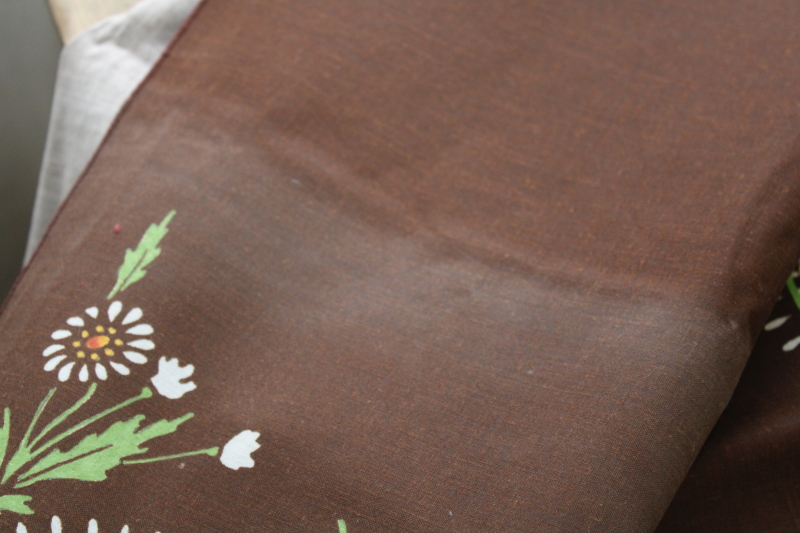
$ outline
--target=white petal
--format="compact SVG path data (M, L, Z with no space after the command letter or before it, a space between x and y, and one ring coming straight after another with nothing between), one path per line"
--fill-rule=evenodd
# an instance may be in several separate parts
M44 370L49 372L55 369L63 360L68 357L65 355L59 355L47 361L47 362L44 366Z
M85 324L83 319L77 316L69 318L66 322L67 324L74 327L83 327Z
M22 523L18 523L16 530L16 533L27 533L27 529Z
M86 382L88 380L89 376L88 369L86 365L83 365L83 366L80 371L78 376L80 381L82 382Z
M782 349L784 352L788 352L794 350L799 344L800 346L800 336L798 336L783 345Z
M147 357L140 353L131 351L124 351L123 354L129 361L135 364L144 364L148 361Z
M135 322L142 318L143 314L142 310L138 307L137 307L130 310L122 321L122 325L127 325L131 323Z
M261 433L246 430L233 437L224 447L220 459L221 463L230 469L237 470L242 467L251 468L255 465L254 460L249 455L260 447L257 440Z
M95 319L97 319L98 315L99 312L97 307L92 307L85 310L85 312L91 317Z
M139 324L127 330L126 333L134 335L148 335L153 334L154 330L152 326L148 324Z
M71 331L65 330L57 330L52 333L51 337L55 340L60 340L68 337L72 335Z
M96 363L95 370L95 372L97 376L100 380L106 380L108 376L107 372L104 366L100 363Z
M62 527L61 522L58 516L53 516L51 522L51 533L62 533Z
M125 524L120 532L121 533L129 533L129 526Z
M91 519L88 524L88 526L87 533L98 533L98 524L96 520L95 519Z
M156 346L151 340L145 339L140 339L127 343L127 344L132 347L143 350L151 350Z
M42 355L46 357L47 357L65 348L65 346L56 344L55 344L48 347L44 350Z
M114 321L121 311L122 309L122 303L119 301L115 301L109 306L108 311L108 315L110 322L114 322Z
M770 331L776 329L784 324L792 315L786 315L786 316L775 319L767 323L764 328L765 331Z
M110 366L121 375L129 375L130 373L130 369L128 369L125 365L114 362L109 362Z
M69 379L72 369L76 363L74 362L70 362L61 368L58 374L58 378L60 382L65 382Z

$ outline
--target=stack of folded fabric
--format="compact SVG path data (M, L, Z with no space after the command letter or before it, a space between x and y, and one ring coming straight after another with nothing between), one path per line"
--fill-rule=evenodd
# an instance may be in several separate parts
M520 532L790 532L800 520L797 492L800 429L800 295L790 275L800 254L800 42L795 2L586 1L536 2L273 0L204 0L127 104L53 222L0 314L0 408L0 531L99 531Z

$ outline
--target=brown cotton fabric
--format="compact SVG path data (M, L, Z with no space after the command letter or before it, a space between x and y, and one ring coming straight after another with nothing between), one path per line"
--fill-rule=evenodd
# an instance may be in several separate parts
M798 479L800 471L800 391L797 386L800 381L800 309L787 290L773 311L769 327L762 332L729 405L713 430L658 528L658 533L732 532L773 533L797 531L798 518Z
M64 383L42 368L51 334L92 305L105 314L126 248L134 249L148 226L177 211L146 276L115 296L126 308L141 307L156 346L128 377L111 372L88 405L110 406L138 393L166 356L194 366L194 390L173 401L157 394L87 428L102 432L118 417L145 414L149 422L194 413L177 432L148 444L147 457L220 446L243 429L260 432L253 467L231 470L207 455L154 463L119 465L98 481L48 480L26 487L0 486L5 493L31 496L28 530L45 530L53 514L76 531L92 517L107 531L235 531L382 532L653 532L733 391L750 351L800 248L800 70L799 8L795 1L516 1L207 0L132 100L60 214L0 315L0 399L12 412L11 444L16 443L47 390L58 388L42 420L68 407L88 389L74 374ZM21 515L3 512L2 527L13 527Z

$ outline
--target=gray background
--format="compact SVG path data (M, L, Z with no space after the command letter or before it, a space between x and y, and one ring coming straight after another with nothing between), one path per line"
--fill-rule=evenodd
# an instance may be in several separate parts
M46 0L0 0L0 301L4 300L12 284L20 272L46 133L57 64L61 42Z

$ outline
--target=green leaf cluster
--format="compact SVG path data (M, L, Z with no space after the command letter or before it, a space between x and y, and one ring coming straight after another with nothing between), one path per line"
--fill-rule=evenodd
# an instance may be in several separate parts
M71 479L85 481L101 481L107 478L107 471L121 464L124 458L145 453L149 450L141 445L152 439L172 433L183 423L194 416L191 412L173 421L162 420L140 429L145 415L137 415L125 421L116 422L100 434L92 434L85 437L76 446L64 452L56 448L40 460L29 470L20 476L16 487L21 488L43 480L62 479Z
M161 420L142 428L145 416L140 414L124 421L116 422L103 431L85 436L79 443L65 451L54 447L59 443L104 418L132 404L152 397L153 393L147 386L139 394L85 419L46 440L47 436L90 400L98 386L93 382L82 397L48 424L34 438L34 428L57 389L51 389L40 404L16 450L5 465L3 477L0 484L4 484L21 470L28 469L16 477L15 488L19 489L43 480L70 479L88 481L100 481L106 479L108 470L125 463L124 459L146 453L149 449L141 445L155 438L172 433L184 422L193 417L193 412L174 420ZM25 514L34 512L25 504L32 498L22 495L5 495L0 498L0 512L9 511ZM4 411L4 424L0 429L0 466L4 463L8 446L10 426L10 411L7 407ZM200 452L188 452L180 455L193 455ZM160 458L148 458L148 463ZM210 454L211 449L200 451Z

